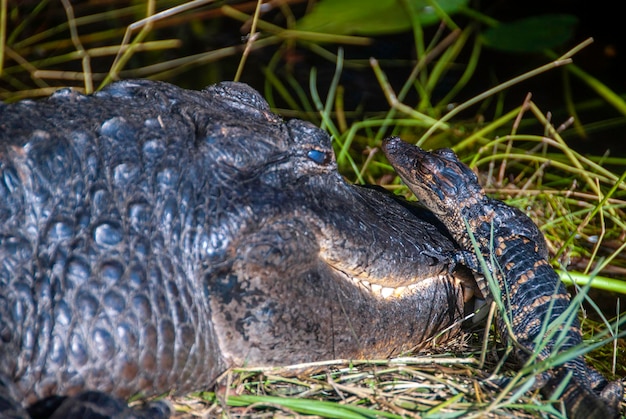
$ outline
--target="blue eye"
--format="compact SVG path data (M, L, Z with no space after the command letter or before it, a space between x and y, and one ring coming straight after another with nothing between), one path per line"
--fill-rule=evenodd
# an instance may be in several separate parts
M307 157L312 160L316 163L321 165L326 164L328 163L330 159L328 153L318 150L314 149L310 149L307 154Z

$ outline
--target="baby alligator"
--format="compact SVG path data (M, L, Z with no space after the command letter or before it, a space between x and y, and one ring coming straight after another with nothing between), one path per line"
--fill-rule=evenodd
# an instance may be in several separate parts
M570 300L565 288L548 262L545 239L535 224L522 212L499 201L486 196L474 172L460 161L450 149L440 149L430 153L396 138L384 140L383 149L387 157L402 179L421 202L441 220L461 247L465 264L478 271L478 263L466 224L477 242L482 256L488 261L494 257L496 269L488 268L498 281L506 311L510 313L513 337L516 342L514 356L521 365L528 361L544 331L543 326L556 320L568 307ZM569 418L612 418L618 416L618 407L623 395L623 389L620 382L608 383L598 372L587 366L581 355L558 367L537 375L538 385L547 396L551 395L571 371L571 378L564 390L562 397ZM540 362L558 350L564 351L582 343L580 324L575 317L561 347L557 347L558 331L536 355L536 360ZM499 318L498 327L502 339L509 339L505 322Z

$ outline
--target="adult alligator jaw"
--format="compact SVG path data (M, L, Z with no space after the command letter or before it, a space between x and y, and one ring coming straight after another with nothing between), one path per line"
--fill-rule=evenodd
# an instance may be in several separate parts
M554 322L569 306L569 297L558 276L549 264L543 235L532 221L520 211L486 196L474 172L458 160L457 156L449 149L436 150L430 153L396 138L383 141L383 151L402 179L422 203L432 210L445 225L464 251L467 265L476 270L480 270L477 259L473 256L474 248L465 221L479 246L481 255L487 262L494 256L500 271L489 266L490 272L498 281L506 311L510 313L514 339L520 345L514 352L521 365L528 360L541 336L543 322ZM570 417L579 419L592 418L614 418L619 416L619 405L623 397L623 389L620 382L608 383L598 372L587 366L583 357L579 356L537 377L544 392L550 395L559 387L569 372L572 376L561 396ZM564 343L558 349L563 351L582 344L579 321L574 318ZM558 350L554 336L536 356L539 362ZM502 339L510 340L505 322L499 318L498 328Z
M412 216L407 220L408 211L404 208L396 206L390 197L381 198L378 191L357 187L352 189L352 197L347 196L342 186L336 193L343 195L343 203L335 208L331 202L325 203L326 211L320 210L319 228L320 246L320 257L331 266L349 276L374 285L374 290L381 286L384 290L398 289L413 285L421 279L445 274L452 263L448 257L455 249L446 241L440 244L436 240L442 234L436 227ZM421 232L421 241L412 244L407 231L397 227L408 223ZM341 226L331 221L341 218L347 203L351 209L351 217L345 217ZM380 214L379 220L374 226L368 218L373 214ZM335 198L328 194L333 202L340 202Z

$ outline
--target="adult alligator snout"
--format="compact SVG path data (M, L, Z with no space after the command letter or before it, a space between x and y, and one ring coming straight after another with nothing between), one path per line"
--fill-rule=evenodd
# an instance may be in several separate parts
M152 81L123 81L89 97L64 89L47 99L0 106L0 389L6 388L0 406L16 411L46 397L76 395L92 389L123 398L206 388L228 367L245 364L266 365L295 363L331 358L384 357L415 347L461 317L463 297L459 279L449 274L448 259L455 246L441 230L410 207L379 191L350 185L338 174L329 138L321 130L301 121L282 122L255 91L242 84L222 83L198 92Z

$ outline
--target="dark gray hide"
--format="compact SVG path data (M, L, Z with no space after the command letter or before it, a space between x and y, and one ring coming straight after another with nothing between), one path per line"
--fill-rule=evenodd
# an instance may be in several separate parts
M0 375L5 399L25 406L50 395L74 395L91 389L118 397L186 392L209 387L229 366L290 364L332 358L386 357L410 349L457 320L462 312L462 288L446 266L454 245L439 229L384 192L347 184L337 172L330 140L324 132L300 120L285 122L269 111L267 103L251 87L224 82L197 93L163 83L139 80L118 82L89 97L64 89L47 99L0 106Z

